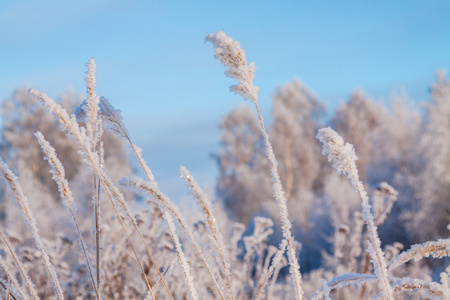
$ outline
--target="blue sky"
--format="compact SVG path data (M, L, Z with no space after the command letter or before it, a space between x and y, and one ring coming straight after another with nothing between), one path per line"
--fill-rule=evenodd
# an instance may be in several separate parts
M0 7L0 99L6 99L17 86L37 87L55 98L69 88L76 92L84 93L84 81L85 63L93 56L98 64L98 94L107 97L114 106L121 109L126 123L136 144L144 148L144 155L164 191L176 198L184 188L178 174L178 166L184 164L202 184L212 190L217 174L216 165L209 154L217 153L220 134L217 124L225 114L242 102L241 98L228 92L228 88L233 82L223 76L223 67L213 59L213 46L204 43L204 35L222 30L239 41L247 53L247 58L257 64L256 83L261 88L260 101L264 115L269 119L271 106L271 96L276 88L298 77L333 111L358 86L375 99L386 101L394 89L404 87L415 101L428 100L428 89L434 78L434 71L450 67L450 1L165 1L120 1L116 0L36 1L2 0Z

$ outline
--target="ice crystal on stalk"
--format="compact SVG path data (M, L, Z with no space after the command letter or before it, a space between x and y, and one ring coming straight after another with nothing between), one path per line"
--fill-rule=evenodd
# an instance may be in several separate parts
M221 31L215 34L209 34L206 36L206 40L212 43L215 48L215 58L219 59L221 63L222 63L226 66L225 75L231 78L236 79L239 83L230 87L230 90L235 93L243 96L243 97L256 103L257 102L259 89L253 84L254 74L256 67L253 62L247 63L245 51L240 47L240 43L228 36L223 32Z
M353 145L348 143L344 143L343 138L332 129L329 127L320 129L317 135L317 139L323 143L322 154L327 156L328 160L333 163L333 167L337 170L338 175L343 174L348 176L350 171L356 169L356 165L355 163L358 158L355 152Z

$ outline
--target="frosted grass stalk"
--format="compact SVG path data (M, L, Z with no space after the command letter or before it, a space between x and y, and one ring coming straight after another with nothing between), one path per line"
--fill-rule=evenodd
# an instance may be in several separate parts
M245 51L240 46L239 42L234 40L221 31L215 34L208 34L206 37L206 41L211 42L215 48L214 54L216 59L220 60L226 67L225 74L226 76L237 80L238 84L230 86L230 90L235 93L240 95L256 104L258 99L259 88L254 85L253 81L255 74L256 66L254 62L247 63Z
M374 271L379 280L379 287L382 292L384 298L389 299L393 299L393 291L390 285L388 275L387 264L381 246L381 242L378 236L377 230L368 197L363 185L359 178L358 171L356 165L357 158L353 145L344 142L343 138L332 129L328 127L319 130L316 138L323 143L322 154L327 156L328 160L333 163L333 166L336 170L338 175L343 174L347 176L361 199L362 209L362 217L367 225L369 238L367 250L374 266Z
M21 274L23 279L27 285L30 292L34 299L39 299L37 295L37 293L31 280L28 274L27 274L23 265L19 259L12 246L9 240L6 236L2 231L0 231L0 235L2 239L9 251L13 257L16 264Z
M448 299L446 292L441 285L436 282L432 282L425 280L413 278L394 278L393 286L393 290L395 294L403 292L410 292L418 290L425 290L430 297L427 297L427 299Z
M142 155L142 149L133 143L127 129L123 123L123 119L121 115L121 111L113 107L106 98L102 97L100 100L100 115L103 121L105 127L112 131L114 133L120 138L125 139L128 141L146 176L149 181L157 185L157 183L151 170L148 166Z
M76 206L74 202L73 196L67 180L65 176L65 170L61 162L57 156L55 150L45 138L42 133L38 131L35 135L42 149L46 156L45 157L51 167L52 178L55 182L57 184L61 199L64 206L72 219L73 225L78 238L80 248L84 256L91 280L97 299L100 299L100 294L98 290L100 287L98 280L96 285L93 275L93 267L89 257L87 246L81 234L76 217ZM97 264L97 268L99 271L99 264Z
M68 136L81 148L83 152L86 152L87 148L89 149L90 143L88 136L86 135L86 131L84 127L80 127L74 115L69 115L67 111L62 107L58 104L44 92L42 92L35 88L32 88L27 91L30 95L42 103L52 113L59 119L59 122L62 129L67 132Z
M174 225L172 216L166 211L165 207L160 207L160 210L168 226L169 233L171 237L174 242L177 253L178 258L183 272L183 277L188 288L190 295L192 299L198 299L198 295L193 282L193 278L191 274L190 267L187 259L182 248L182 246L177 234L175 225ZM153 294L153 289L148 292ZM149 294L147 294L146 299L149 299Z
M206 263L200 247L195 240L191 230L189 229L177 207L159 190L158 185L151 170L142 156L142 149L133 143L127 129L123 123L123 121L120 110L115 109L106 98L100 98L100 114L104 122L106 127L116 134L119 138L124 138L128 141L146 176L148 181L147 183L143 184L144 183L141 179L133 178L135 179L125 178L121 179L121 184L130 188L134 188L141 189L155 196L158 201L157 205L160 209L161 204L167 208L171 208L170 212L181 225L183 229L188 235L194 245L194 247L211 277L222 299L224 298L215 279ZM170 292L162 276L158 271L161 279L167 290L170 296ZM149 189L143 188L143 186L150 187ZM138 188L136 185L138 181L138 186L144 184Z
M315 300L320 299L326 296L326 292L330 292L335 289L341 288L349 285L362 286L366 284L367 282L374 281L378 280L377 276L369 274L353 273L349 273L334 278L329 282L327 283L326 288L324 285L315 292L311 299Z
M55 293L58 299L64 299L63 292L55 269L46 251L40 236L35 217L32 212L27 198L24 194L22 188L16 175L12 172L7 164L0 157L0 169L2 177L5 182L15 201L16 206L19 210L25 223L32 233L35 243L41 254L44 261L45 268L46 268Z
M101 120L99 116L100 106L100 97L95 93L96 79L96 65L95 61L92 57L87 64L88 70L85 77L87 93L87 98L84 105L81 106L86 115L86 127L90 142L91 150L99 155L99 161L100 167L102 167L104 156L101 138L103 132ZM98 175L94 170L93 183L93 195L95 230L96 274L97 286L96 293L98 300L100 297L100 271L101 249L101 245L100 226L101 222L100 215L100 185L97 176Z
M30 89L29 94L41 102L53 113L58 117L63 130L67 132L69 137L71 137L80 148L79 153L84 160L99 177L100 182L107 192L109 198L121 222L124 232L128 235L122 219L123 216L128 216L139 235L141 240L145 246L148 254L154 264L171 300L172 298L171 294L160 272L156 262L151 253L140 231L134 216L124 199L123 195L104 171L102 159L103 155L99 155L98 151L102 152L101 142L98 150L91 148L92 145L84 127L79 126L74 115L69 115L66 110L59 105L45 93L35 89ZM99 115L103 117L109 115L109 119L106 123L110 126L113 124L118 125L117 129L124 133L132 146L141 163L145 163L140 154L140 150L132 143L122 122L120 111L114 109L105 98L100 98L103 99L99 104L100 110ZM86 111L82 109L77 112L82 114L81 118L85 119ZM153 176L148 167L145 169L147 176ZM137 262L141 265L138 255L136 255ZM131 245L134 249L131 239L128 239ZM149 282L144 272L143 277ZM109 112L113 112L112 116Z
M397 201L398 196L398 192L391 186L385 182L381 182L373 194L372 209L374 217L374 221L377 226L383 223L390 212L392 208L395 201Z
M104 170L100 160L97 151L93 151L90 146L90 141L85 129L78 124L74 115L69 115L66 110L59 105L46 94L36 89L30 89L29 93L44 104L48 109L58 117L62 127L80 148L79 154L92 169L93 171L97 173L101 181L105 188L109 189L114 197L112 198L117 200L122 210L122 215L128 215L135 222L134 216L124 198L122 194L109 177Z
M161 209L161 213L162 212L169 228L169 232L174 242L175 246L177 250L179 260L182 267L184 278L189 291L190 295L193 300L198 299L198 295L193 282L193 277L192 277L189 264L183 250L182 251L182 246L177 234L176 233L175 225L174 225L172 217L165 209Z
M150 200L156 204L162 213L167 212L173 217L174 217L190 240L195 250L209 274L221 298L224 299L223 295L215 278L206 262L204 254L201 247L195 237L191 228L185 220L178 207L163 193L159 189L153 182L145 181L138 177L125 177L120 180L120 184L125 188L140 192L144 192L152 196Z
M291 225L288 215L287 202L277 168L278 164L266 131L258 103L258 96L259 88L256 87L253 82L256 67L253 62L247 63L245 51L241 48L239 43L228 36L223 32L219 32L215 34L210 34L206 36L206 41L211 42L215 48L214 54L216 59L226 66L225 76L238 80L238 84L230 87L231 91L242 96L246 99L254 103L257 113L263 138L265 143L266 153L270 163L273 186L274 198L276 199L280 212L280 217L284 239L287 241L287 247L289 266L289 271L292 277L293 285L295 289L297 299L302 299L303 295L303 290L301 286L301 278L300 267L295 253L294 244L294 239L291 232Z
M401 253L392 260L389 266L389 270L392 270L405 263L411 260L419 261L424 257L428 257L430 256L435 258L448 257L450 256L450 239L440 239L436 241L430 241L420 244L416 244L411 246L408 250Z
M176 262L178 258L178 254L177 254L169 265L169 266L165 268L164 272L162 274L161 278L155 283L153 287L153 291L157 291L156 290L161 282L163 282L163 279L169 271L173 266L175 262ZM150 293L149 291L145 299L149 299Z
M42 102L48 109L58 117L62 128L74 141L80 148L78 152L79 154L93 171L97 174L102 185L105 189L119 219L123 229L132 248L136 259L141 269L142 274L151 293L151 286L145 273L139 258L123 221L123 217L126 216L130 219L136 229L142 237L133 214L127 204L123 195L104 171L102 161L98 152L92 149L90 140L84 127L79 126L74 115L69 115L66 110L59 105L45 93L41 92L36 89L30 89L29 93L38 100Z
M287 245L287 242L284 238L281 243L279 248L273 257L271 265L268 271L264 281L255 299L258 300L260 299L264 290L265 286L266 286L269 279L271 277L275 270L278 265L281 261Z
M2 256L0 256L0 266L4 271L7 277L14 288L18 294L19 294L22 299L29 299L29 298L25 292L19 284L17 280L14 275L14 274L11 273L11 271L7 265L5 260L4 260ZM8 289L9 291L9 286Z
M92 57L87 64L88 70L85 77L87 93L87 98L82 108L86 115L86 122L85 122L88 135L92 145L92 148L95 149L97 144L100 142L102 131L101 119L99 118L100 106L100 97L95 93L96 79L96 65L95 61Z
M211 242L220 256L222 264L221 268L226 277L229 291L232 299L234 299L231 281L231 274L228 261L229 261L228 255L223 239L222 235L218 227L214 214L211 203L209 199L200 187L188 170L184 166L180 166L180 172L182 177L188 185L192 192L194 196L198 201L203 212L204 222L209 231L209 237Z
M99 114L102 119L104 126L118 136L119 138L127 140L132 148L134 153L143 169L149 181L154 183L155 186L158 186L151 171L142 156L142 150L132 142L128 131L123 123L123 119L121 115L121 111L113 107L106 98L102 97L101 96L99 105L100 109ZM170 291L165 281L163 276L160 271L155 260L152 255L151 252L136 223L133 220L133 224L134 224L142 241L146 248L148 254L153 263L154 264L162 282L170 298L173 299Z

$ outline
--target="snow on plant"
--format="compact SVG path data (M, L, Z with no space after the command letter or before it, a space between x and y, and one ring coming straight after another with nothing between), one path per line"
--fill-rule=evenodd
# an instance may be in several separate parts
M343 174L347 176L353 185L362 202L363 219L364 219L369 231L369 240L367 250L371 256L372 262L375 268L375 273L379 280L379 286L383 293L383 297L387 299L393 299L393 292L389 282L387 266L381 246L381 242L378 236L377 230L368 197L362 183L359 179L356 163L357 158L353 145L344 142L342 138L335 131L328 127L319 130L317 137L323 144L323 149L322 154L327 155L328 159L332 163L338 174Z
M46 250L43 242L40 236L36 220L32 212L27 198L24 194L18 178L10 169L8 165L0 158L0 169L2 177L12 195L15 202L16 206L20 211L23 220L29 228L33 236L35 244L41 253L43 261L48 273L55 293L58 299L64 299L62 287L58 279L58 276Z
M5 201L0 203L6 216L0 215L0 296L9 299L270 299L300 299L313 294L313 299L366 298L371 297L389 299L413 295L435 299L450 299L450 267L434 269L432 274L423 258L447 258L450 254L449 238L416 243L401 253L402 245L396 241L382 249L377 227L398 217L398 203L404 204L408 195L424 195L413 188L420 182L416 174L408 175L417 165L404 160L404 154L377 155L374 165L383 165L386 157L400 168L388 178L393 186L365 174L372 182L365 187L358 172L355 148L330 128L322 128L316 136L323 144L323 152L339 174L347 175L362 204L362 214L349 204L340 205L351 198L344 181L326 169L313 138L318 127L314 115L321 107L319 101L296 80L275 94L274 124L269 132L276 138L269 140L258 103L258 87L254 86L255 64L249 63L239 43L221 32L205 37L215 48L215 55L226 67L225 75L239 81L230 89L255 105L257 118L247 109L238 109L222 123L226 134L222 143L229 149L219 159L227 178L221 183L228 196L246 200L247 211L241 213L242 218L255 217L249 227L233 221L223 212L224 208L203 191L187 168L181 167L180 172L191 193L201 215L197 220L190 211L181 210L160 188L139 147L133 143L120 112L106 99L96 94L96 60L88 60L86 76L86 98L81 104L69 101L71 107L77 107L74 114L38 89L29 89L30 98L22 91L16 93L17 104L9 101L4 104L5 123L0 170L10 196L0 190ZM390 128L402 126L396 115L385 116L382 109L357 93L346 109L341 109L337 124L349 130L369 116L366 126L356 134L356 143L366 143L371 139L391 137ZM321 266L301 274L296 250L308 248L321 253ZM429 108L432 123L445 118L443 113L437 114L448 93L448 82L441 78L433 92L441 98ZM269 215L265 200L271 188L276 201L270 200L279 211L282 233L277 238L276 222L257 214ZM127 143L143 171L143 178L130 174L131 167L119 159ZM31 104L35 100L57 117L53 120ZM422 167L435 179L442 173L442 168ZM365 156L364 168L370 169L369 158L377 148L373 145ZM445 177L434 186L429 179L430 193L445 185ZM439 164L421 145L418 150L427 152L421 159ZM299 240L306 243L302 248L292 235L294 231L304 233ZM69 138L54 133L56 121ZM20 213L27 227L21 228L14 218ZM409 188L397 192L398 178ZM398 120L384 126L380 120L390 118ZM410 144L409 136L395 142ZM15 202L18 212L9 208L9 202ZM146 201L139 201L134 192L146 197ZM412 116L402 109L402 120ZM440 204L442 191L433 201ZM349 121L358 111L362 107L362 114ZM328 246L319 240L330 237ZM41 163L42 151L48 163ZM73 247L72 239L78 241L78 247ZM413 149L409 154L412 158L417 152ZM427 125L425 133L434 131ZM292 226L288 213L295 219ZM381 145L385 154L389 147ZM370 200L366 191L372 189ZM364 242L368 253L362 252ZM275 154L281 158L279 166ZM431 275L441 281L433 281Z
M289 268L296 294L297 299L302 299L303 295L303 290L301 286L301 276L299 263L295 252L294 239L291 232L291 223L288 216L287 202L277 168L278 164L274 154L273 149L265 128L263 119L258 104L258 95L259 89L253 84L255 65L253 62L247 64L245 51L241 49L239 43L228 36L223 32L219 32L215 34L210 34L206 36L206 40L212 43L215 48L215 57L221 61L227 68L225 74L229 77L238 80L238 84L231 87L232 91L253 102L257 112L260 124L261 132L264 138L267 156L270 162L273 185L274 196L278 204L281 218L283 235L287 242L287 248L290 268Z
M206 36L206 40L212 43L215 47L215 58L219 59L226 67L225 75L238 81L238 85L231 85L230 90L257 104L258 98L259 88L254 85L253 80L255 76L254 74L256 67L254 62L247 63L245 51L240 47L240 43L228 36L222 31L215 34L209 34Z

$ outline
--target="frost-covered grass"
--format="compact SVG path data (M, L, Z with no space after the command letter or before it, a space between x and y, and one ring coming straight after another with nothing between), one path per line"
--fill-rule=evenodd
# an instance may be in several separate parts
M290 152L282 152L280 165L273 143L285 143L287 149L296 142L291 133L281 140L270 139L258 105L258 87L254 86L255 63L247 63L245 52L238 43L221 32L205 37L215 48L215 57L226 66L225 74L239 82L230 89L254 104L256 121L247 109L243 114L249 128L245 133L260 131L252 143L264 145L265 157L254 160L271 172L269 182L259 181L261 174L247 174L244 180L253 180L258 190L271 190L272 196L269 200L278 210L274 220L260 216L255 217L248 228L230 218L221 202L212 201L185 167L180 167L180 173L196 204L196 209L180 208L160 189L154 175L142 156L142 150L133 143L120 114L106 99L95 94L96 63L92 58L87 65L86 82L86 99L76 108L63 107L45 93L34 88L17 96L21 105L17 116L9 116L4 133L5 146L18 145L16 149L8 147L4 150L13 167L0 160L2 177L9 192L5 197L3 222L0 228L2 251L0 258L2 298L12 299L136 299L286 299L323 298L364 299L376 297L383 299L406 298L449 298L450 267L438 270L440 281L431 279L430 264L418 264L424 257L445 258L449 256L450 240L441 238L414 245L404 252L399 242L384 246L380 238L379 229L397 201L398 193L390 184L382 182L370 198L357 167L357 149L329 127L320 129L316 137L322 144L322 151L339 174L348 178L361 205L361 212L355 211L344 220L334 222L332 255L323 250L323 265L313 270L303 271L299 263L299 252L308 246L308 239L295 239L294 233L298 224L307 228L311 223L296 221L300 217L291 211L296 190L295 171L287 168L295 164L289 158ZM134 175L127 161L123 159L124 147L128 147L137 160L143 177ZM308 92L302 92L301 106L308 107L301 120L306 123L315 103ZM288 132L304 129L289 126L289 109L280 108L279 114L286 118L279 127ZM280 98L291 101L298 82L279 94ZM333 220L339 220L337 209L318 203L314 206L326 209ZM31 102L39 103L55 117L53 121ZM271 238L278 223L281 231L279 238ZM56 122L66 136L54 134ZM254 202L267 200L258 198L256 193L248 193ZM25 226L20 226L17 217L20 213ZM245 153L252 159L259 153ZM339 195L340 187L331 191ZM5 105L4 111L15 111ZM316 174L328 178L317 169ZM21 175L19 180L12 168ZM245 144L240 138L238 147ZM16 210L9 205L15 202ZM48 165L42 164L42 156Z

